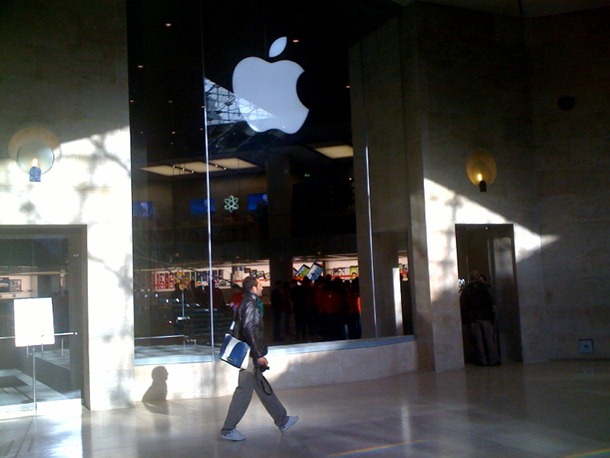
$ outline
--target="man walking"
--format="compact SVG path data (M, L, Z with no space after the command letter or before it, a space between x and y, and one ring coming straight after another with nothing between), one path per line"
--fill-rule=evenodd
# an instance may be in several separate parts
M249 276L242 282L245 294L237 312L235 327L235 336L250 345L250 353L253 363L239 373L238 385L234 393L221 433L221 438L232 441L240 441L245 440L245 436L235 428L246 412L254 390L273 420L283 434L297 422L299 416L288 416L286 410L271 388L261 374L268 368L267 349L263 334L263 305L260 299L262 292L262 286L255 277Z

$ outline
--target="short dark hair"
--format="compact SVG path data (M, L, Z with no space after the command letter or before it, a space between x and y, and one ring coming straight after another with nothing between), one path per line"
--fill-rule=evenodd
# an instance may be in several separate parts
M478 270L474 270L470 272L469 277L469 281L472 282L476 282L478 281L481 274L480 273Z
M251 291L253 287L257 285L258 281L255 277L251 276L247 276L243 281L243 287L245 291Z

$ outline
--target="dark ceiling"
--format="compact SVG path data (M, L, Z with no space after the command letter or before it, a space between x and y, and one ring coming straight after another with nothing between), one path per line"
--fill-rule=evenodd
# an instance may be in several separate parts
M610 6L610 0L417 0L417 1L473 10L489 13L518 17L529 18L561 14L590 9L606 7ZM398 4L405 6L416 0L393 0Z
M304 127L292 136L275 130L253 135L244 122L211 128L209 132L210 157L246 156L255 163L262 151L299 148L299 155L312 151L312 145L344 143L351 143L348 60L348 47L393 16L401 7L394 2L379 0L346 0L294 2L282 0L228 0L216 2L201 0L170 2L166 0L128 0L128 26L130 109L134 170L143 165L181 159L203 158L205 154L203 76L230 91L232 70L241 59L248 56L266 57L269 45L278 37L287 36L290 44L280 58L297 61L305 70L299 80L299 97L310 110Z
M139 171L141 166L204 159L207 152L211 158L237 157L262 166L270 153L289 154L293 164L329 166L328 160L313 149L318 145L351 144L350 100L348 62L348 47L388 20L413 0L312 0L304 2L281 0L180 0L127 0L129 61L130 115L134 180L156 178ZM238 62L249 55L265 58L270 44L281 35L289 38L289 45L280 58L297 61L305 70L298 82L299 97L310 110L304 126L297 133L289 135L274 131L255 134L242 122L214 126L204 133L204 77L231 92L231 74ZM610 0L568 0L557 2L542 0L423 0L428 2L495 13L527 17L557 13L609 4Z

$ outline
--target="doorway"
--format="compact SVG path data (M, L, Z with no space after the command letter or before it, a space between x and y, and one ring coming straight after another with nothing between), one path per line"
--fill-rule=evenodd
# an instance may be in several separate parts
M473 270L477 270L486 276L495 296L497 309L496 332L498 346L502 361L522 361L522 355L518 292L516 277L516 266L514 246L514 229L512 224L456 224L456 239L458 266L458 277L467 281L469 272ZM473 362L474 358L467 330L463 326L464 357L466 363Z
M39 403L63 401L80 406L84 379L83 348L84 315L86 296L86 226L82 225L53 226L0 226L0 331L0 412L36 410ZM15 340L15 306L36 298L44 298L51 304L54 338L54 344L18 347ZM33 315L33 322L38 319Z

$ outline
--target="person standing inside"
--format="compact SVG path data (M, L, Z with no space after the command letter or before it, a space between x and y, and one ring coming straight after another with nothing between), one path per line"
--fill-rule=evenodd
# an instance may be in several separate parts
M481 274L477 271L472 271L469 275L469 283L463 287L460 297L460 303L464 322L468 327L469 332L472 339L476 354L476 364L482 366L496 366L501 364L499 357L494 330L495 310L494 311L495 300L488 285L480 280Z
M282 293L281 288L283 283L279 280L275 282L275 285L271 292L270 298L271 302L271 308L273 315L273 337L274 341L279 341L283 340L281 333L282 307Z
M254 390L281 433L288 431L298 420L298 416L288 416L286 410L271 388L261 374L268 368L267 349L263 333L263 305L260 299L262 292L262 284L255 278L251 276L244 279L243 284L245 294L237 312L234 332L236 337L250 345L250 355L254 364L249 364L247 369L240 370L239 374L238 385L233 395L225 421L221 430L221 437L226 440L235 441L243 441L245 437L236 427L243 417L250 403Z
M305 284L308 278L304 277L302 285L298 281L294 280L290 292L290 301L291 299L294 314L295 326L295 337L296 341L305 341L307 338L307 291Z
M347 307L348 308L347 323L348 335L349 339L360 339L362 334L361 327L361 304L359 288L359 277L355 277L347 289L346 295Z

